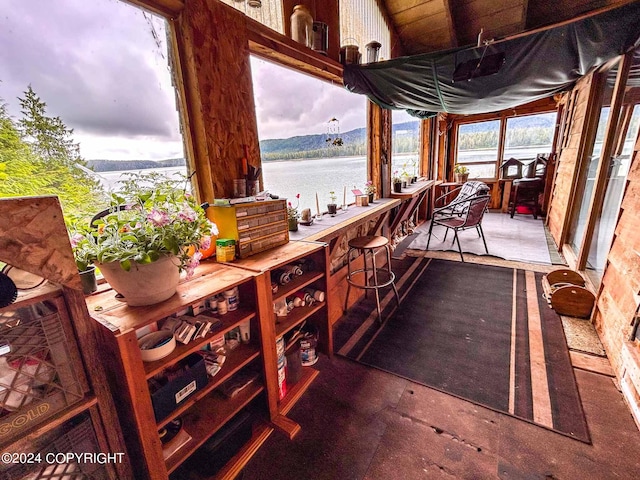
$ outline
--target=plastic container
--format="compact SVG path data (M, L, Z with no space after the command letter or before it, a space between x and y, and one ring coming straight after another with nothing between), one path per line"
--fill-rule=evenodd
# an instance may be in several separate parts
M224 295L227 305L228 311L234 311L238 309L239 303L237 293L237 289L232 289L224 291Z
M216 239L216 260L219 262L232 262L235 258L235 240L231 239Z

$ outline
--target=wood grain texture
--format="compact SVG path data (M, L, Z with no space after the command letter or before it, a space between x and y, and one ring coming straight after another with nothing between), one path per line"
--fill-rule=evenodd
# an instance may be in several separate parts
M74 259L60 204L57 197L53 196L38 197L0 198L0 260L15 267L40 276L51 282L67 286L78 290L82 289L78 272Z
M206 159L201 157L204 152L197 151L196 166L204 169L208 166L211 178L197 176L199 190L220 197L231 197L233 192L232 179L241 177L241 162L246 146L249 164L257 167L261 165L249 56L249 46L245 15L231 7L216 1L192 0L187 3L178 20L179 28L185 39L183 59L189 84L200 94L192 98L191 115L201 117L195 123L201 122L204 131L196 132L195 144L206 142ZM213 198L207 197L200 200L212 202ZM212 185L203 184L210 181Z

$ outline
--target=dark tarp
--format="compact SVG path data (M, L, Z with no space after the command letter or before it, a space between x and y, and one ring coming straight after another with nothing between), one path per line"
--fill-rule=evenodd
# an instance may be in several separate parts
M564 25L481 47L467 47L394 59L366 65L346 65L344 71L344 83L346 88L355 93L364 94L381 107L393 109L405 109L412 115L424 118L443 112L459 114L473 114L499 111L550 96L569 87L593 68L597 67L637 46L640 40L640 2L636 2ZM454 82L452 78L457 66L470 61L495 58L503 52L505 57L504 62L497 73Z

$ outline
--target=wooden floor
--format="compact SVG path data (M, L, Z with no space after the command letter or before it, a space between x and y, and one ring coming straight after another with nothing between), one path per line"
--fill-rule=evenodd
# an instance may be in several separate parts
M321 374L289 415L303 427L300 434L291 441L276 432L243 471L243 480L352 479L505 479L640 479L640 433L617 387L606 358L572 351L572 362L592 441L588 444L504 414L499 413L338 356L331 359L322 356L316 366ZM496 259L477 259L474 261L496 263Z

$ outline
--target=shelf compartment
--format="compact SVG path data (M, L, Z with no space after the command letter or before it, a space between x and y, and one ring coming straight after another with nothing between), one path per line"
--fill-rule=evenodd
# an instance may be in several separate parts
M144 367L147 380L148 379L159 373L168 366L173 364L195 351L200 350L202 346L206 344L214 338L224 334L234 328L240 323L249 320L255 316L255 311L242 307L237 310L229 312L227 314L218 316L222 322L221 326L213 332L208 334L203 338L196 341L192 341L187 344L178 343L174 351L166 357L152 362L145 362Z
M310 367L302 367L302 372L301 377L295 385L288 389L286 396L280 401L279 410L285 416L293 407L305 392L319 373L319 371Z
M221 427L264 390L264 386L261 382L248 385L233 398L226 398L219 392L212 392L200 400L191 411L187 411L183 419L183 428L193 438L165 461L169 473L172 472Z
M203 262L198 268L193 278L187 281L181 281L177 288L177 292L170 298L155 305L131 307L117 300L113 290L109 290L103 293L86 298L87 306L90 313L95 319L117 334L124 334L131 330L136 330L168 317L177 312L198 302L241 284L251 279L255 275L248 271L216 263L207 263Z
M195 393L168 416L157 423L157 430L161 429L173 419L180 415L192 407L197 402L223 383L239 370L255 359L260 355L259 347L249 344L241 344L228 355L220 371L214 377L210 379L206 387Z
M284 285L279 285L278 291L273 296L273 301L275 302L285 297L290 295L316 281L324 277L324 272L305 272L304 274L296 278Z
M275 317L280 319L276 324L276 338L277 338L285 334L311 315L323 308L326 304L326 302L317 302L311 306L299 307L294 308L286 317Z

